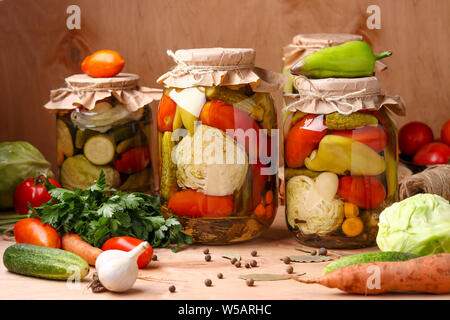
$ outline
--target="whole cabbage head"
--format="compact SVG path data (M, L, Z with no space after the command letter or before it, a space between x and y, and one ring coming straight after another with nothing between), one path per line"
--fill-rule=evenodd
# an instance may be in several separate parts
M438 195L428 194L418 194L399 202L395 203L386 209L380 214L379 221L379 229L377 237L377 245L383 251L397 251L414 253L420 255L425 255L441 253L450 253L450 205L448 201Z
M16 141L14 142L4 142L0 143L0 209L7 209L13 207L13 195L16 188L22 181L28 178L36 177L42 174L48 177L53 177L53 174L50 168L50 164L44 157L39 150L27 142L21 141Z

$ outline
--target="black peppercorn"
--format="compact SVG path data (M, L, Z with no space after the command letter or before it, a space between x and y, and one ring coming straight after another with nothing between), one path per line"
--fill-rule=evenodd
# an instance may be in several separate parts
M283 258L283 262L286 264L290 264L291 260L288 256L287 256Z
M293 267L292 266L288 266L286 269L286 272L289 274L293 273Z
M247 279L246 282L247 286L253 286L254 285L254 281L251 277L250 279Z
M237 268L241 267L241 263L242 262L238 261L234 264Z
M207 256L206 254L204 258L206 259L204 260L208 262L211 261L211 255L207 254Z
M152 261L157 261L158 259L157 255L153 255L152 257Z
M319 251L319 255L326 256L327 254L327 249L325 248L320 248Z
M218 273L217 276L218 279L222 279L223 278L223 274L222 273Z
M248 263L246 263L245 266L245 268L250 268L250 264Z
M312 250L311 253L312 256L314 256L318 253L317 252L316 250Z
M208 287L212 285L212 280L210 279L206 279L204 282L207 287L208 285Z
M207 248L206 247L203 251L203 252L205 255L209 253L209 249Z
M238 261L237 258L233 258L230 260L232 265L233 264L234 264Z
M255 257L256 255L257 257L257 252L258 251L254 250L251 252L251 256Z
M169 288L169 291L172 293L176 291L176 287L173 285L172 284Z
M256 260L252 260L250 263L251 267L256 267L257 265L257 261Z

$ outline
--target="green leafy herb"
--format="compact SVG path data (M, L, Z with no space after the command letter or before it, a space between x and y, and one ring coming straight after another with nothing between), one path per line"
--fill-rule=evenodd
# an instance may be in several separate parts
M172 244L177 244L172 250L177 251L181 245L192 243L191 237L182 232L182 225L176 217L164 218L160 212L160 203L158 198L142 193L126 193L110 189L105 180L105 173L101 171L96 183L85 190L78 189L70 190L55 187L46 180L45 186L52 197L50 201L39 207L34 208L33 215L39 216L42 222L49 224L59 232L64 233L73 232L77 234L93 246L100 247L109 238L121 236L129 236L148 241L152 247L166 247Z

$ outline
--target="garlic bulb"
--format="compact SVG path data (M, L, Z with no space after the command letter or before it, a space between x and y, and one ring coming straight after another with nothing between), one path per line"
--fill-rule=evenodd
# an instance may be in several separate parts
M98 274L99 280L101 283L107 290L115 292L124 292L130 289L134 284L138 276L138 269L137 260L141 254L151 245L147 242L143 242L129 252L118 250L109 250L105 251L98 256L95 266Z

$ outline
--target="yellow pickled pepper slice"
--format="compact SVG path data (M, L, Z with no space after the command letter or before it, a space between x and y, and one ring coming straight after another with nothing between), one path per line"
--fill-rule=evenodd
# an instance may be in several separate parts
M349 138L333 135L326 135L321 141L317 150L314 150L309 157L305 159L305 164L308 169L315 171L328 171L343 175L348 171L353 175L378 175L384 172L386 167L384 158L369 147L364 144Z

